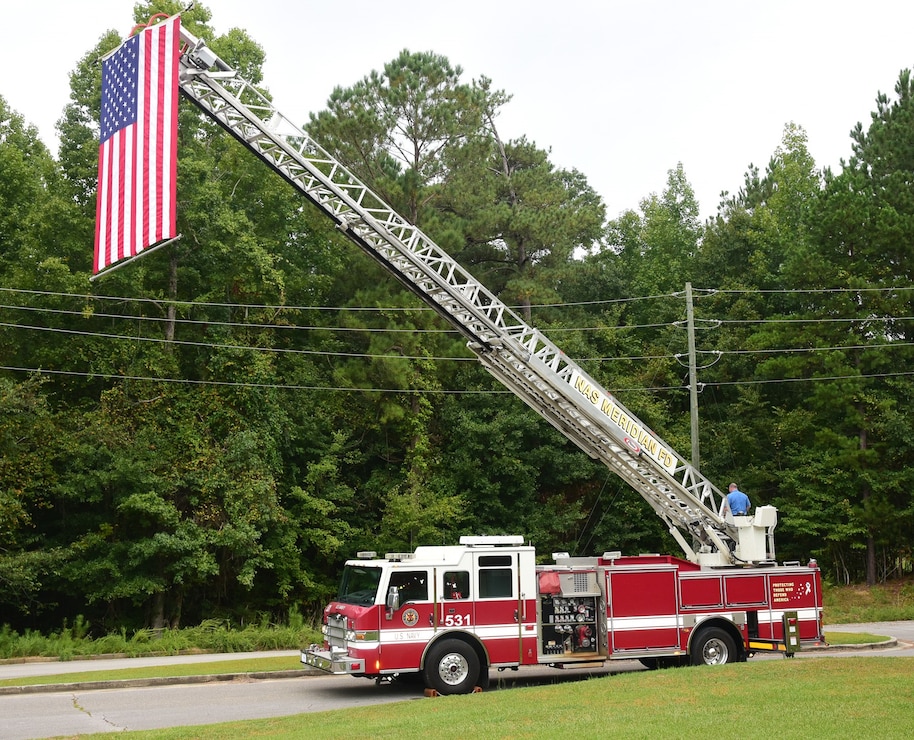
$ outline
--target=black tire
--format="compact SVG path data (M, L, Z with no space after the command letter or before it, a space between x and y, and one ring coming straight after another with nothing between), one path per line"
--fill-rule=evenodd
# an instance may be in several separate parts
M739 657L734 640L725 630L717 627L709 627L700 631L694 638L690 653L692 665L721 665L738 661Z
M446 639L437 643L431 648L427 657L424 673L427 688L433 689L443 695L466 694L472 692L477 683L480 672L480 661L472 647L460 640Z

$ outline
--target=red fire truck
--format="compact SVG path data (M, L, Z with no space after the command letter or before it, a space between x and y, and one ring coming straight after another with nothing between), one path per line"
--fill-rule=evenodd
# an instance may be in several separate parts
M430 689L452 694L485 684L489 669L533 664L572 665L633 657L653 666L683 662L722 663L743 659L754 651L773 650L791 654L806 640L821 640L821 589L816 565L776 564L774 542L777 510L760 506L752 516L731 516L723 493L549 340L480 283L424 233L389 206L193 34L182 28L179 82L180 91L335 223L336 228L467 338L467 347L490 373L588 455L600 461L643 496L684 551L685 559L668 556L623 557L615 552L592 558L557 557L553 566L536 566L533 548L512 537L466 539L454 547L419 547L413 554L353 560L345 565L340 596L325 609L325 643L303 652L302 661L331 671L379 678L404 674L422 674Z
M514 536L462 537L458 546L423 546L408 554L389 554L382 560L367 552L345 564L339 596L324 609L324 643L302 651L302 662L330 672L378 679L419 674L428 688L442 694L465 693L487 685L490 667L502 670L527 665L564 667L591 666L608 660L637 659L651 667L686 664L720 664L744 660L754 652L773 651L792 656L804 643L822 641L820 572L815 563L753 568L740 567L708 568L668 555L623 556L615 551L588 559L555 554L553 565L536 565L535 549Z

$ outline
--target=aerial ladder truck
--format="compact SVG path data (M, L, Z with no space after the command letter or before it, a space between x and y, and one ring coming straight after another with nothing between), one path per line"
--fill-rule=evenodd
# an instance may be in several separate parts
M650 661L688 656L694 628L712 617L722 621L729 661L759 649L783 650L788 643L821 638L821 587L814 561L798 575L782 573L775 563L774 534L778 516L775 507L759 506L753 516L730 516L724 494L539 331L502 302L415 225L403 218L217 55L203 41L181 27L180 91L334 222L339 230L463 335L478 361L499 381L591 457L602 462L645 498L683 550L684 557L626 561L618 552L585 560L560 554L553 575L544 575L534 563L532 550L514 537L471 539L451 548L420 548L414 553L347 563L343 586L366 603L332 603L325 612L325 631L334 632L331 639L302 657L304 661L332 671L374 677L426 671L426 682L443 692L466 690L468 672L476 683L483 666L513 667L530 662L554 664L626 656ZM614 623L636 616L613 616L613 593L643 590L615 573L624 564L636 569L661 568L662 591L670 591L672 603L656 606L676 619L677 627L665 634L659 647L644 639L616 641ZM511 655L502 655L477 632L478 618L452 605L473 602L462 591L500 593L511 579L509 604ZM358 615L343 612L370 608L382 612L381 622L400 622L400 633L392 639L420 644L419 657L399 657L385 664L379 659L358 657L344 644L355 640L381 648L381 628L353 629ZM390 585L401 568L424 559L429 589L404 603L402 585ZM796 635L782 618L784 593L802 590L806 617ZM738 598L721 573L754 573L762 579L750 597ZM683 585L707 572L715 572L707 594L689 603L682 602ZM461 634L447 638L450 650L434 649L438 633L453 629ZM470 640L476 659L453 651L455 641ZM445 570L450 575L470 573L471 583L444 583ZM590 634L567 631L580 615ZM648 607L632 605L633 613L648 619ZM493 578L501 587L481 586L478 578ZM445 593L462 595L446 608ZM510 577L491 563L509 563ZM367 573L371 586L366 597L361 581ZM710 651L709 663L720 657L720 649Z

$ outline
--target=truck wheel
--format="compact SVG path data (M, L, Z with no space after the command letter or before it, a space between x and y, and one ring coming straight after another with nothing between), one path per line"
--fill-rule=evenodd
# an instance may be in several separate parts
M473 648L460 640L448 639L435 644L430 650L426 661L425 672L426 687L434 689L441 695L463 694L470 693L475 686L479 676L480 668L479 659Z
M721 628L711 627L701 631L696 637L691 650L691 659L692 665L721 665L739 660L735 644L731 636Z

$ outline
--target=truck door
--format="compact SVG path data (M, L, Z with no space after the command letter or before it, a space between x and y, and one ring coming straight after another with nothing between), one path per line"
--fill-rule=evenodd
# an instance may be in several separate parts
M641 650L678 649L680 645L680 632L678 626L677 573L674 569L647 569L628 570L621 568L607 570L610 642L610 650L617 653L627 650Z
M435 621L431 570L424 568L405 568L392 570L384 591L385 595L395 588L399 597L399 607L393 610L386 609L381 619L381 656L381 671L388 672L400 669L415 669L419 666L424 648L433 636Z
M526 609L520 596L519 581L519 553L493 554L474 553L476 593L474 615L475 631L486 647L491 665L522 663L522 631L524 622L535 622L535 617L535 609Z
M473 603L471 599L475 598L475 590L471 581L471 572L467 567L446 570L441 573L442 580L439 595L439 605L440 611L438 625L440 629L461 629L472 630L473 624Z

